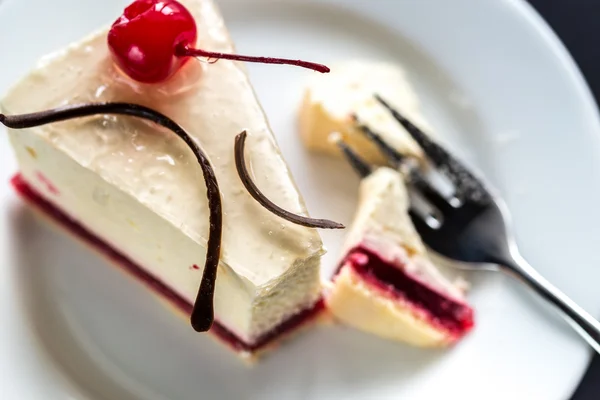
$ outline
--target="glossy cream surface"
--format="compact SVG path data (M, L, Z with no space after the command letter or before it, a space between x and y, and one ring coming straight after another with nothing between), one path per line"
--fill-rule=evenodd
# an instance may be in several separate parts
M356 115L361 123L367 125L376 132L389 144L402 153L422 158L422 151L410 136L391 116L388 111L375 100L374 95L378 94L423 129L430 130L430 126L422 115L420 102L403 69L399 66L387 63L363 60L350 60L331 65L331 73L320 76L314 75L307 82L303 99L299 112L299 130L304 143L309 149L339 156L339 151L329 138L332 133L338 132L345 141L369 161L378 162L384 161L381 154L364 136L357 128L352 116Z
M394 170L384 167L378 169L361 182L358 208L343 250L343 258L352 249L358 246L370 249L392 265L401 266L407 274L448 297L464 303L464 294L460 288L441 274L429 259L425 248L408 215L409 201L408 194L401 174ZM449 343L456 339L440 328L434 325L408 302L386 296L377 288L363 281L349 264L344 264L330 286L326 301L331 312L340 320L359 329L387 338L402 341L419 346L437 346Z
M151 107L167 115L184 127L208 154L221 188L223 205L223 249L216 290L216 319L242 339L250 343L287 317L313 304L319 296L319 260L324 251L319 234L313 229L297 226L270 213L249 196L236 173L233 157L234 136L247 129L246 157L255 182L272 201L291 212L307 215L307 211L280 152L242 65L231 60L209 64L191 61L170 82L154 85L138 85L121 74L111 61L106 44L106 30L101 30L59 52L44 58L36 68L13 87L1 103L4 111L15 114L38 111L67 104L104 101L134 102ZM58 123L23 131L9 131L25 179L53 203L145 268L192 304L202 275L208 230L208 216L206 191L201 171L193 154L176 136L148 122L128 117L107 115ZM215 51L230 52L235 51L220 13L211 0L182 0L196 19L202 46ZM40 179L39 171L59 190L54 195Z

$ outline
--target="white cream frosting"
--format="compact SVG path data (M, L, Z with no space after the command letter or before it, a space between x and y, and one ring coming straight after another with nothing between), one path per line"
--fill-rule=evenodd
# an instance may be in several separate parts
M329 135L335 132L339 133L346 142L368 161L377 162L382 161L382 155L356 128L351 115L355 114L359 120L381 135L386 142L402 153L422 158L422 151L406 131L391 116L387 110L376 101L373 94L378 94L422 128L430 131L429 125L422 115L419 100L404 71L400 66L381 62L358 60L351 60L331 65L331 73L320 76L312 76L307 83L299 114L299 126L302 139L309 149L335 155L341 154L335 145L328 139Z
M208 65L191 60L177 77L163 84L145 86L132 83L114 68L106 44L106 30L102 30L43 60L38 67L15 86L1 103L7 113L29 113L68 104L103 101L119 101L139 103L156 109L182 125L207 153L215 170L222 193L224 222L222 256L217 282L215 310L217 319L244 340L251 342L285 318L313 304L319 296L319 259L324 252L320 236L315 230L292 224L270 213L249 196L237 175L233 158L234 136L247 129L246 157L256 184L272 201L291 212L307 215L306 208L279 150L265 117L241 64L224 60ZM174 135L150 123L127 117L101 116L58 123L23 131L11 131L10 136L25 179L55 204L144 267L193 304L200 281L208 232L208 216L206 191L200 168L191 151ZM211 0L181 0L196 18L201 46L214 51L232 52L234 48L218 10ZM35 177L39 170L58 188L60 195L52 195ZM201 270L190 268L195 263ZM35 158L28 149L34 149Z

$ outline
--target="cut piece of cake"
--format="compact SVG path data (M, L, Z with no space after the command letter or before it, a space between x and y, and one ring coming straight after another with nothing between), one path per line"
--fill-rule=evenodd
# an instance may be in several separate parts
M374 94L379 94L397 109L401 109L406 116L425 128L430 127L420 113L420 103L413 88L407 79L406 74L399 66L387 63L370 61L353 60L333 64L329 74L311 76L306 86L302 103L299 112L299 129L302 140L308 149L336 156L340 154L336 147L328 138L333 131L339 133L347 144L358 152L367 162L384 162L381 152L357 129L355 119L379 133L386 142L402 154L422 158L422 151L410 136L374 98Z
M250 133L245 152L256 183L273 202L293 213L306 215L306 208L281 154L242 65L236 62L222 60L213 64L189 62L177 76L164 83L149 85L135 83L115 68L106 43L107 30L102 30L43 60L37 68L16 84L1 102L2 110L8 114L30 113L69 104L92 102L127 102L148 106L168 116L181 125L207 152L217 177L223 201L223 242L214 298L215 323L211 331L240 352L253 353L274 342L276 338L314 317L322 308L319 264L324 250L317 230L293 224L274 215L251 198L236 173L233 149L234 137L244 129ZM8 130L21 172L13 182L16 189L32 204L108 255L155 292L189 315L200 284L207 246L208 220L206 188L196 158L180 139L155 125L134 118L108 115L74 120L23 130ZM181 0L196 19L199 40L203 47L215 51L232 53L234 49L221 15L212 0Z
M402 341L416 346L431 347L449 345L464 336L473 326L473 310L467 303L460 285L453 283L441 274L431 261L408 215L409 198L401 173L383 166L375 171L361 181L358 209L345 243L340 267L333 279L326 297L326 304L333 315L343 322L356 328L390 339Z

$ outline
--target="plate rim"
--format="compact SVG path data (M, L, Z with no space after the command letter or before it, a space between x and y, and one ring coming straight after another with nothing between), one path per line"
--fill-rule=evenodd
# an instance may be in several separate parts
M532 5L525 0L504 0L503 3L515 9L517 14L526 19L528 24L535 29L542 41L546 44L553 55L563 68L563 72L569 80L578 96L582 101L582 105L584 106L585 118L592 123L596 131L600 131L600 112L590 87L583 74L573 57L565 45L548 23L537 11ZM597 147L598 152L600 153L600 135L594 135L594 143ZM0 0L0 14L2 10L11 0ZM577 384L571 391L571 395L575 392L588 367L586 367ZM588 358L588 363L592 356L590 351Z

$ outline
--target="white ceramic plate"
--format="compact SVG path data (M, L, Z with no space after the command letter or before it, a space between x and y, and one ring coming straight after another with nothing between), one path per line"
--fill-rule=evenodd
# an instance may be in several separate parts
M67 237L33 218L5 183L17 168L4 134L0 144L0 273L0 373L3 398L18 399L347 399L428 399L435 398L492 399L566 399L575 387L589 358L589 350L555 315L506 277L484 273L470 275L473 285L471 296L477 310L477 329L450 351L424 351L385 341L341 327L323 327L307 332L251 369L160 305L149 293ZM421 96L428 116L444 139L467 159L479 166L502 191L513 213L519 242L530 262L590 311L600 314L600 276L597 227L600 223L599 119L589 92L565 49L531 8L519 0L341 0L319 1L232 0L220 2L240 52L296 57L326 62L357 57L398 61L406 67ZM295 113L306 71L249 64L249 70L285 154L313 214L349 222L355 203L357 180L344 164L306 153L295 134ZM5 0L0 7L0 93L31 67L37 58L114 19L128 0ZM330 252L325 261L330 272L340 238L339 234L323 233Z

